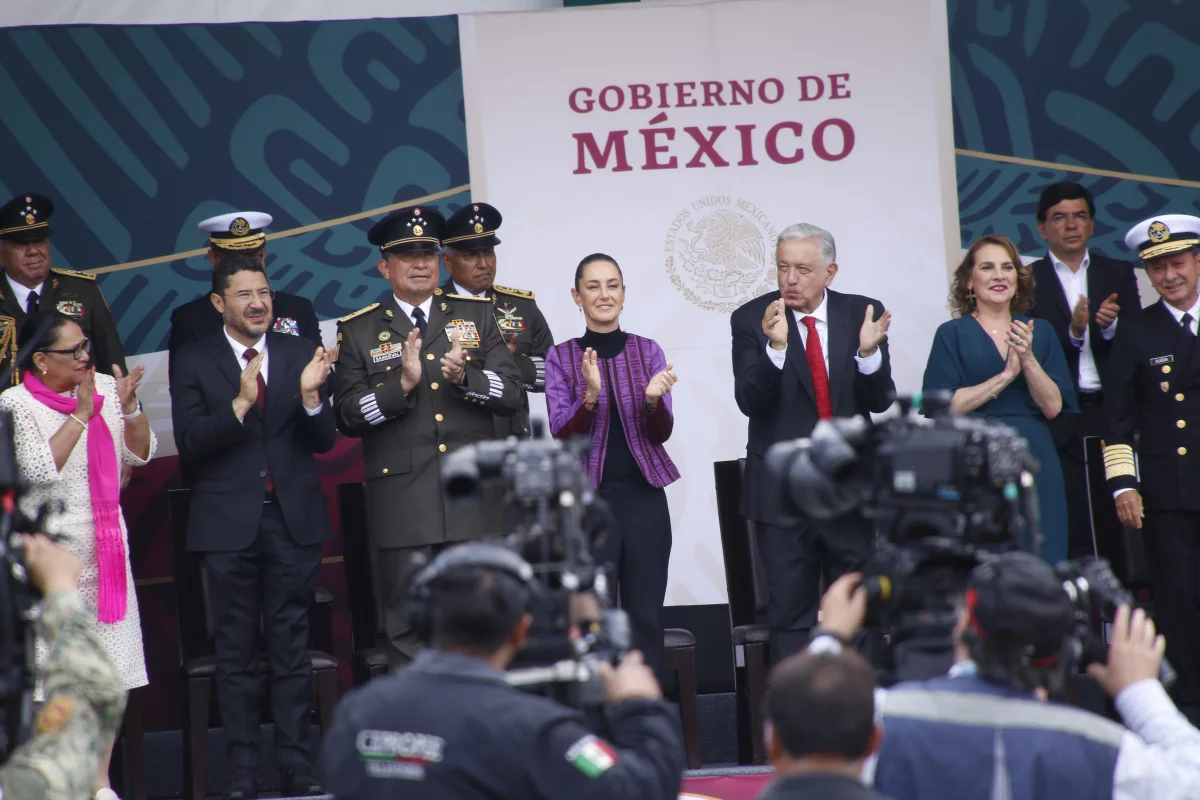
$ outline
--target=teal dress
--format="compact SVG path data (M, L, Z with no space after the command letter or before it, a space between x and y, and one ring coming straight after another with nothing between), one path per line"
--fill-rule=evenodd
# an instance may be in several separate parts
M1040 524L1043 541L1041 557L1052 565L1067 557L1068 523L1064 483L1056 448L1046 421L1032 398L1023 371L997 398L982 405L973 413L1016 428L1027 439L1031 453L1041 464L1035 478L1040 510ZM924 374L923 391L960 389L982 383L1003 371L1005 363L991 337L973 317L964 316L942 324L937 330ZM1062 413L1077 413L1076 397L1069 369L1057 337L1045 321L1041 326L1034 325L1033 352L1045 372L1057 385L1062 395ZM1027 324L1032 320L1024 315L1013 317Z

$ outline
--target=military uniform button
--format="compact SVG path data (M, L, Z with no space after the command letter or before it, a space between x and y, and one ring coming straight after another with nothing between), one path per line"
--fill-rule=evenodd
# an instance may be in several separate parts
M439 444L438 448L439 452L444 453L446 452L447 448L445 444Z
M430 361L434 360L434 356L435 357L433 353L427 353L426 356L426 360Z
M466 361L471 361L471 357L468 355L466 355L465 358Z
M433 382L430 384L430 388L435 391L439 389L439 385L437 382Z
M444 418L442 414L439 413L435 415L435 421L440 423L441 421L442 423Z
M1177 449L1177 451L1178 455L1183 456L1187 454L1187 448L1182 446Z
M376 388L380 388L384 386L385 385L381 382L376 384Z
M1184 394L1182 393L1177 393L1175 396L1176 401L1178 401L1182 402L1184 399Z
M1182 429L1186 427L1186 421L1184 420L1178 420L1176 424L1178 428Z
M388 474L389 471L388 468L383 468L382 471L383 474Z
M386 366L385 369L385 371L391 371L392 367L390 366Z
M1171 372L1171 368L1169 365L1166 365L1162 366L1162 371L1164 374L1168 374Z

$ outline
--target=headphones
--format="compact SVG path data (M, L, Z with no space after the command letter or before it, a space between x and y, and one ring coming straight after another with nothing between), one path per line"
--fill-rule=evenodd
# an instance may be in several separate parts
M411 627L421 641L428 643L432 637L432 611L430 604L432 585L447 575L460 570L478 568L494 570L511 576L529 591L529 608L533 605L538 588L531 565L513 551L498 545L483 543L470 543L457 546L441 553L430 563L424 565L424 556L414 556L414 563L420 570L412 581L409 590L408 619Z

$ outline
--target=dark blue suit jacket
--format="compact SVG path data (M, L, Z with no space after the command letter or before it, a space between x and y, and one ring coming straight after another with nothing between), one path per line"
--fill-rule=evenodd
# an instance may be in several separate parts
M292 537L301 545L318 544L333 536L313 454L330 451L336 438L335 418L326 391L322 390L323 410L315 416L307 415L300 396L300 376L316 349L311 341L291 335L268 332L267 404L265 418L255 407L239 422L231 406L239 391L241 366L222 330L181 349L174 358L170 380L174 434L181 461L194 480L188 532L189 551L235 551L250 546L257 535L269 470L274 481L279 503Z
M731 320L736 402L749 421L747 452L740 511L748 519L771 523L774 504L763 476L765 454L773 443L809 436L819 419L811 374L793 313L787 313L789 341L784 369L777 369L766 354L767 338L761 326L768 305L781 297L777 290L750 301L734 311ZM827 289L829 376L832 409L835 417L849 417L887 410L895 394L887 339L881 344L882 366L870 376L859 373L855 359L859 341L859 333L868 305L874 305L873 319L878 319L885 310L879 301L863 296L843 294Z

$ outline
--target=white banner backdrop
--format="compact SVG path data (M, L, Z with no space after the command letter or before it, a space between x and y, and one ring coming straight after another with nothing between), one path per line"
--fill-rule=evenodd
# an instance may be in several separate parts
M729 314L736 306L775 287L774 244L778 232L792 222L813 222L832 231L838 242L837 290L875 296L895 312L890 341L896 384L901 391L917 390L935 327L946 319L947 259L958 253L944 0L744 0L730 3L637 5L469 17L460 19L473 198L495 204L503 211L498 283L534 290L558 342L583 333L583 322L569 295L576 263L591 251L607 252L622 265L628 289L622 327L659 341L680 378L674 392L676 423L668 448L684 477L668 490L674 530L668 604L725 602L725 593L712 464L744 454L746 422L733 399Z

